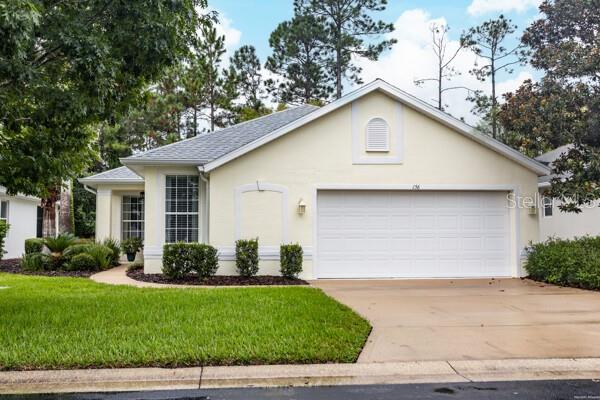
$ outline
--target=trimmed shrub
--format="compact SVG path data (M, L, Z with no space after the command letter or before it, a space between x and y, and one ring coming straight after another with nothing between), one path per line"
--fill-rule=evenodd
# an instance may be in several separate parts
M118 240L110 238L106 238L102 243L102 245L103 245L110 249L112 253L110 257L109 262L111 266L117 266L121 263L119 261L121 253L120 248L120 244Z
M73 235L69 233L59 235L55 238L51 237L44 238L44 243L50 252L50 269L54 270L58 270L63 268L65 263L68 261L64 254L70 246L74 246L77 242L77 238Z
M29 239L25 239L25 254L31 254L40 253L43 251L44 245L44 240L40 238L33 238Z
M42 271L49 270L51 266L51 260L49 256L45 254L41 253L31 253L29 254L24 254L21 260L21 266L24 270L37 272Z
M2 259L5 253L4 247L5 243L5 241L9 228L9 224L4 221L0 221L0 260Z
M244 240L236 240L236 265L238 272L241 276L248 277L254 276L258 273L259 267L258 238L254 239Z
M134 271L141 270L145 267L144 266L143 262L136 262L129 264L129 266L127 267L127 271Z
M600 290L600 237L583 237L570 240L552 238L542 243L533 244L529 249L526 269L532 279L560 285Z
M280 246L280 272L283 277L290 278L297 278L302 271L303 257L303 251L302 247L298 244L286 244Z
M71 258L69 262L65 264L66 270L77 271L95 271L98 269L96 261L92 255L86 253L82 253L76 255Z
M90 256L94 259L97 270L105 270L111 266L110 261L113 254L112 250L108 247L100 244L92 244L88 245L83 254L86 254Z
M200 278L212 276L216 273L218 266L218 257L216 248L207 244L195 243L186 243L180 242L178 243L168 244L164 245L162 261L163 262L162 271L164 275L172 279L178 279L183 277L190 272L196 272Z

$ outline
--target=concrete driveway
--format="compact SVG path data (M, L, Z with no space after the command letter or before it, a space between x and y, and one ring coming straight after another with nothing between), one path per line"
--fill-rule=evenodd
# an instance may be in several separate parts
M355 310L371 322L373 330L358 362L375 362L433 360L466 360L479 359L600 357L600 293L541 284L529 280L502 279L498 280L329 280L312 281L313 285Z

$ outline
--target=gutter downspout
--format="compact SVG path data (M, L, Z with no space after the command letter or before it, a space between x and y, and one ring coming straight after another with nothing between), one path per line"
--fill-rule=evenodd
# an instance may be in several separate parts
M95 195L97 195L97 191L96 191L88 186L84 184L83 186L85 190Z
M204 243L209 243L209 220L210 198L210 182L207 174L203 170L203 166L198 166L199 175L200 179L204 182L205 186L205 203L203 215L203 224L205 227Z

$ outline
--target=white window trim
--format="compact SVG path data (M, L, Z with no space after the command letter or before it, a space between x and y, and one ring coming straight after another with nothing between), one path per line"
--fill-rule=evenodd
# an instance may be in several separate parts
M544 196L542 199L542 209L543 217L546 218L551 218L553 217L554 209L554 199L550 197ZM547 211L546 209L547 205L550 205L552 210L550 215L547 215ZM547 199L548 200L550 200L550 204L546 204Z
M198 216L198 225L197 229L198 233L198 238L196 242L187 242L191 243L201 242L201 224L199 219L200 217L200 179L198 175L181 173L177 174L172 174L168 173L164 175L164 186L163 199L164 211L163 220L164 224L162 230L164 234L164 243L166 244L177 243L175 242L167 242L167 236L166 215L194 215ZM166 206L167 200L166 196L167 182L167 177L182 177L180 176L191 177L198 177L198 211L194 212L171 212L167 211Z
M377 116L370 118L365 126L364 130L365 134L365 151L371 153L371 152L378 153L384 153L390 151L390 145L391 129L390 125L386 119L380 116ZM385 124L386 128L385 148L369 148L369 127L374 120L380 120Z
M0 204L1 203L6 203L6 216L4 217L3 218L0 214L0 220L4 221L8 223L10 214L10 201L8 200L0 200ZM0 210L1 208L1 204L0 205Z

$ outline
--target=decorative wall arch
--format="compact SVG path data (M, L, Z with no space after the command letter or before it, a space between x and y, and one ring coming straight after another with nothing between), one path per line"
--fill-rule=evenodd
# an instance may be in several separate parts
M234 197L234 214L235 236L235 240L241 239L242 207L242 193L257 191L259 192L266 191L281 193L282 228L281 236L283 243L289 243L289 214L288 209L289 191L287 187L282 185L262 182L258 181L254 183L241 185L236 187Z

